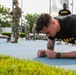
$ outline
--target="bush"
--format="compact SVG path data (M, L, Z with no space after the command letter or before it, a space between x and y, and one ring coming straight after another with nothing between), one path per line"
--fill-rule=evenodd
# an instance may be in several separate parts
M10 37L11 37L11 33L9 32L4 32L1 34L9 36Z
M29 30L31 34L33 25L34 24L39 16L40 15L36 13L34 14L28 14L24 15L25 20L27 20L29 24L30 28L30 30Z
M11 21L12 17L10 16L8 16L8 11L11 9L9 8L4 7L6 6L0 5L0 23L2 26L3 27L11 27Z
M37 38L40 40L47 40L46 36L41 36L37 37L36 35L36 39ZM11 37L11 33L9 32L4 32L1 34L6 35L10 37ZM20 37L23 38L25 37L25 33L20 33ZM33 37L33 36L32 35L32 37Z
M22 60L15 58L9 57L11 56L0 55L0 75L76 75L76 71L66 70L62 68L62 69L58 67L51 66L45 65L44 64L40 62L36 62L31 60Z
M11 33L9 32L4 32L1 34L6 35L11 37ZM25 37L25 33L20 33L20 37L23 37L21 38Z
M20 33L20 37L23 37L21 38L25 37L25 33Z

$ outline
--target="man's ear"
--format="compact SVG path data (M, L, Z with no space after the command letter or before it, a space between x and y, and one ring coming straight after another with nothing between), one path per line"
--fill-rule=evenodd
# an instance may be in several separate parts
M52 21L52 24L56 25L56 23L55 19L52 19L51 23Z

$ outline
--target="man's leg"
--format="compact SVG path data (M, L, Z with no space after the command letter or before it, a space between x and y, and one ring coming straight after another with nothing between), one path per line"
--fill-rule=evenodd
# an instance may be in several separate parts
M33 40L37 39L35 37L35 31L33 34Z
M8 35L7 40L6 42L10 42L11 40L11 36L9 36Z
M14 41L10 41L13 43L18 43L19 35L19 26L15 26L14 30L15 28L15 37Z

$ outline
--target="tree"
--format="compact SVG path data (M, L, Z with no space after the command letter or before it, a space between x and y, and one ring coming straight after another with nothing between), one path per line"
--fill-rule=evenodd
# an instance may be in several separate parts
M10 27L11 25L11 17L9 16L8 15L9 8L3 7L5 6L0 5L0 23L2 26L3 27Z
M28 31L32 32L32 29L33 25L36 21L39 16L39 14L35 14L37 13L33 14L30 14L24 15L25 20L27 20L30 26L30 30Z

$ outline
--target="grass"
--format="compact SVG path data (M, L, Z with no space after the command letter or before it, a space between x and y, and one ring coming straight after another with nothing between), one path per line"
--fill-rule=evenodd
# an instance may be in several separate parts
M40 62L36 62L31 60L25 60L21 59L23 60L15 58L8 56L4 55L0 55L0 75L76 75L76 71L69 70L65 70L65 69L53 66L44 65L44 64Z

